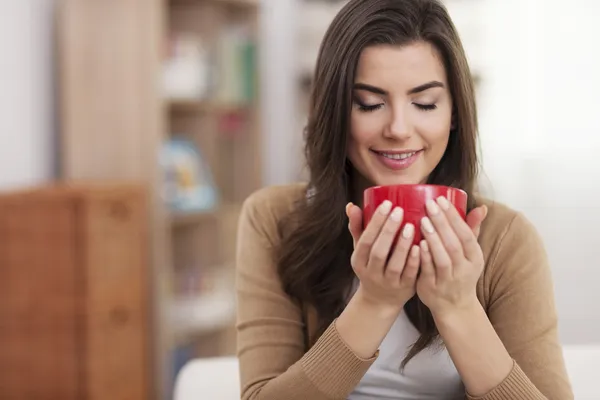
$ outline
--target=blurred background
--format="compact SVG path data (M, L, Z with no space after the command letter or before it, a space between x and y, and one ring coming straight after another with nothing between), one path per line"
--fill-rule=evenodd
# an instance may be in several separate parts
M75 398L170 399L175 374L190 359L235 354L235 305L233 278L237 216L244 198L260 187L303 180L302 137L313 68L322 35L344 1L306 0L23 0L0 5L0 177L0 380L0 398ZM445 1L462 37L477 84L483 169L481 184L485 194L527 214L545 239L554 277L561 339L564 344L600 344L600 255L597 228L600 224L598 200L600 133L600 56L596 43L599 33L600 1L586 0L449 0Z

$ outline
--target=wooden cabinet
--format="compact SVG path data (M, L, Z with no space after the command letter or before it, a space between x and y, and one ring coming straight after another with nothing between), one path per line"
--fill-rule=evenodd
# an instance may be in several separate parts
M8 400L37 399L88 400L147 400L149 391L150 355L149 293L147 259L147 211L145 190L135 186L117 185L78 185L47 188L0 196L0 367L0 398Z

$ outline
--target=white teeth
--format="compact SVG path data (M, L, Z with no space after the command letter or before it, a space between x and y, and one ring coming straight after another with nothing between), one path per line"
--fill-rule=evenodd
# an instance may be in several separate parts
M379 153L382 155L387 158L393 159L396 160L401 160L409 158L416 154L416 152L410 152L412 153L395 154L383 153Z

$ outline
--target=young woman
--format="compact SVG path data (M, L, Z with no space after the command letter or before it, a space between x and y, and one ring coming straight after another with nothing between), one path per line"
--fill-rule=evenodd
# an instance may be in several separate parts
M238 337L242 398L255 400L406 399L566 400L573 398L557 336L557 323L550 272L543 246L533 226L520 214L474 194L477 171L477 121L472 78L459 37L444 7L436 0L351 0L334 20L323 41L316 68L309 121L306 133L306 154L310 177L308 184L263 189L246 200L240 222L237 253ZM395 246L393 238L401 225L403 211L384 203L363 231L361 204L363 190L371 185L437 183L460 188L469 193L469 213L465 223L443 197L427 205L428 216L420 222L424 240L417 246L411 246L415 226L405 225Z

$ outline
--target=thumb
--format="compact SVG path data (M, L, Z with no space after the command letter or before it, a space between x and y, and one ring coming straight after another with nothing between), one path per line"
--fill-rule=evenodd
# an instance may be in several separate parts
M483 205L474 209L467 215L466 220L467 225L470 227L476 237L478 237L480 233L481 224L487 216L488 210L487 206Z
M355 246L360 237L363 229L362 224L362 211L360 207L356 206L352 203L348 203L346 207L346 214L349 220L349 229L353 239L353 240Z

